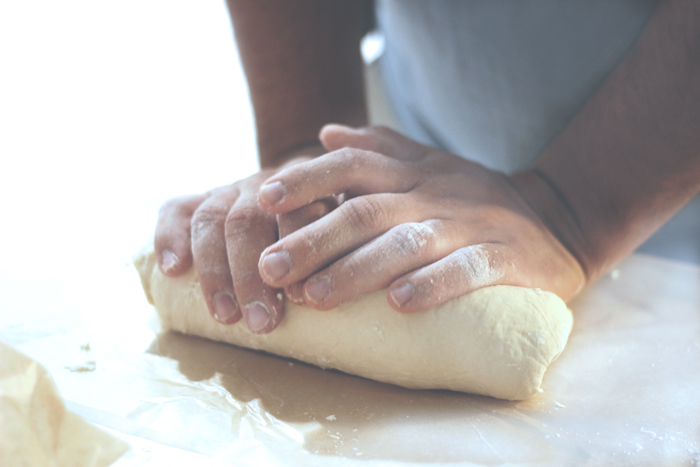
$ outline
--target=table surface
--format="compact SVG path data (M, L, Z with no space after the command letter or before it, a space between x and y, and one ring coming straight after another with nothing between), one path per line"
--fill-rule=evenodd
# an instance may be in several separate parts
M120 272L95 270L94 275L110 278L98 294L122 289L125 293L109 307L96 304L85 310L47 300L41 305L43 320L26 308L20 318L1 323L0 338L47 366L71 410L129 440L138 448L122 465L156 465L150 463L189 454L199 464L274 465L359 465L372 459L374 465L426 465L448 463L475 465L502 463L544 465L689 465L700 460L700 398L700 267L635 254L570 304L576 321L566 350L545 375L543 394L525 402L510 402L444 391L412 391L194 337L159 331L155 314L142 297L135 271L124 265ZM94 360L95 371L75 371L77 365ZM118 319L94 319L94 314L118 315Z
M5 200L0 241L0 338L39 361L51 372L70 409L130 441L137 449L116 465L160 465L172 458L202 465L339 465L524 464L543 465L696 465L700 457L700 267L635 254L620 265L616 278L606 276L571 304L576 320L568 347L546 375L543 395L517 403L442 391L411 391L187 336L159 332L154 313L145 300L130 258L151 235L159 204L174 195L205 190L255 172L253 121L223 2L124 1L120 5L85 0L0 3L0 54L4 72L0 74L0 151L7 168L0 172L0 196ZM95 361L95 371L70 371L85 361Z

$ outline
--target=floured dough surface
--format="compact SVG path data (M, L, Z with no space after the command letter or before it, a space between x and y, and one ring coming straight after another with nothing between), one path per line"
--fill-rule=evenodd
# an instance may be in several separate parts
M149 301L154 305L165 327L177 331L297 359L325 368L332 368L371 379L417 389L447 389L511 400L527 399L538 393L546 368L564 349L573 324L572 315L563 301L553 294L535 289L507 286L486 287L421 313L401 314L387 304L385 290L374 292L330 311L321 312L285 301L286 315L279 327L267 335L258 335L250 332L242 321L233 325L221 325L210 316L193 267L179 278L168 278L158 269L153 248L149 246L133 258Z

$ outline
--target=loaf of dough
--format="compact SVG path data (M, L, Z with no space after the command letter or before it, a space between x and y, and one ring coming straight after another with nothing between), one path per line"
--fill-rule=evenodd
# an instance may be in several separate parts
M366 378L416 389L447 389L511 400L524 400L538 394L546 367L564 350L573 322L572 315L563 301L553 294L539 290L510 286L495 286L483 288L420 313L403 314L391 309L386 300L386 290L370 293L330 311L321 312L285 301L286 315L279 327L267 335L256 335L241 321L231 326L218 323L209 315L194 268L178 278L170 278L160 273L152 247L147 247L133 258L149 302L155 306L165 328L296 359L325 368L333 368Z

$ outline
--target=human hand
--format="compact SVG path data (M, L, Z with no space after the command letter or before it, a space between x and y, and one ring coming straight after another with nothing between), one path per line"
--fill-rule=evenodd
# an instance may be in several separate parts
M257 194L260 184L280 169L267 169L234 184L217 188L204 194L179 197L166 202L160 211L155 234L155 249L159 269L168 276L175 277L185 272L194 264L205 300L213 317L221 323L232 324L244 318L249 328L255 333L267 333L276 327L283 315L283 302L280 290L264 283L258 274L257 265L261 252L280 238L316 220L333 208L331 199L310 204L297 211L278 216L268 213L259 206ZM306 157L293 159L286 166L310 159Z
M286 214L332 195L344 193L347 199L338 209L266 248L259 261L260 275L269 287L284 287L299 283L307 304L321 310L327 310L367 292L388 287L388 301L393 308L405 312L417 312L485 286L503 284L541 288L554 293L566 300L574 296L584 285L585 277L580 265L523 200L505 175L445 152L422 145L385 128L354 129L330 124L321 132L321 142L330 153L311 161L288 168L273 175L260 187L259 197L262 207L272 214Z

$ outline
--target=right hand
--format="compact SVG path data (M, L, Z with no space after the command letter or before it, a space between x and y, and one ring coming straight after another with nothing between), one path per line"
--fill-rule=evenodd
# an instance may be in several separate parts
M262 209L258 201L259 185L283 168L310 158L295 158L279 169L267 169L231 185L216 188L204 194L178 197L165 203L160 210L155 235L155 251L160 270L167 276L175 277L184 273L194 264L203 294L211 314L219 323L232 324L244 318L249 328L256 333L271 332L281 320L284 312L281 290L265 284L259 275L258 264L262 251L279 239L317 220L335 207L332 200L319 201L289 214L276 216ZM303 304L303 290L300 283L286 287L287 296L294 302Z

